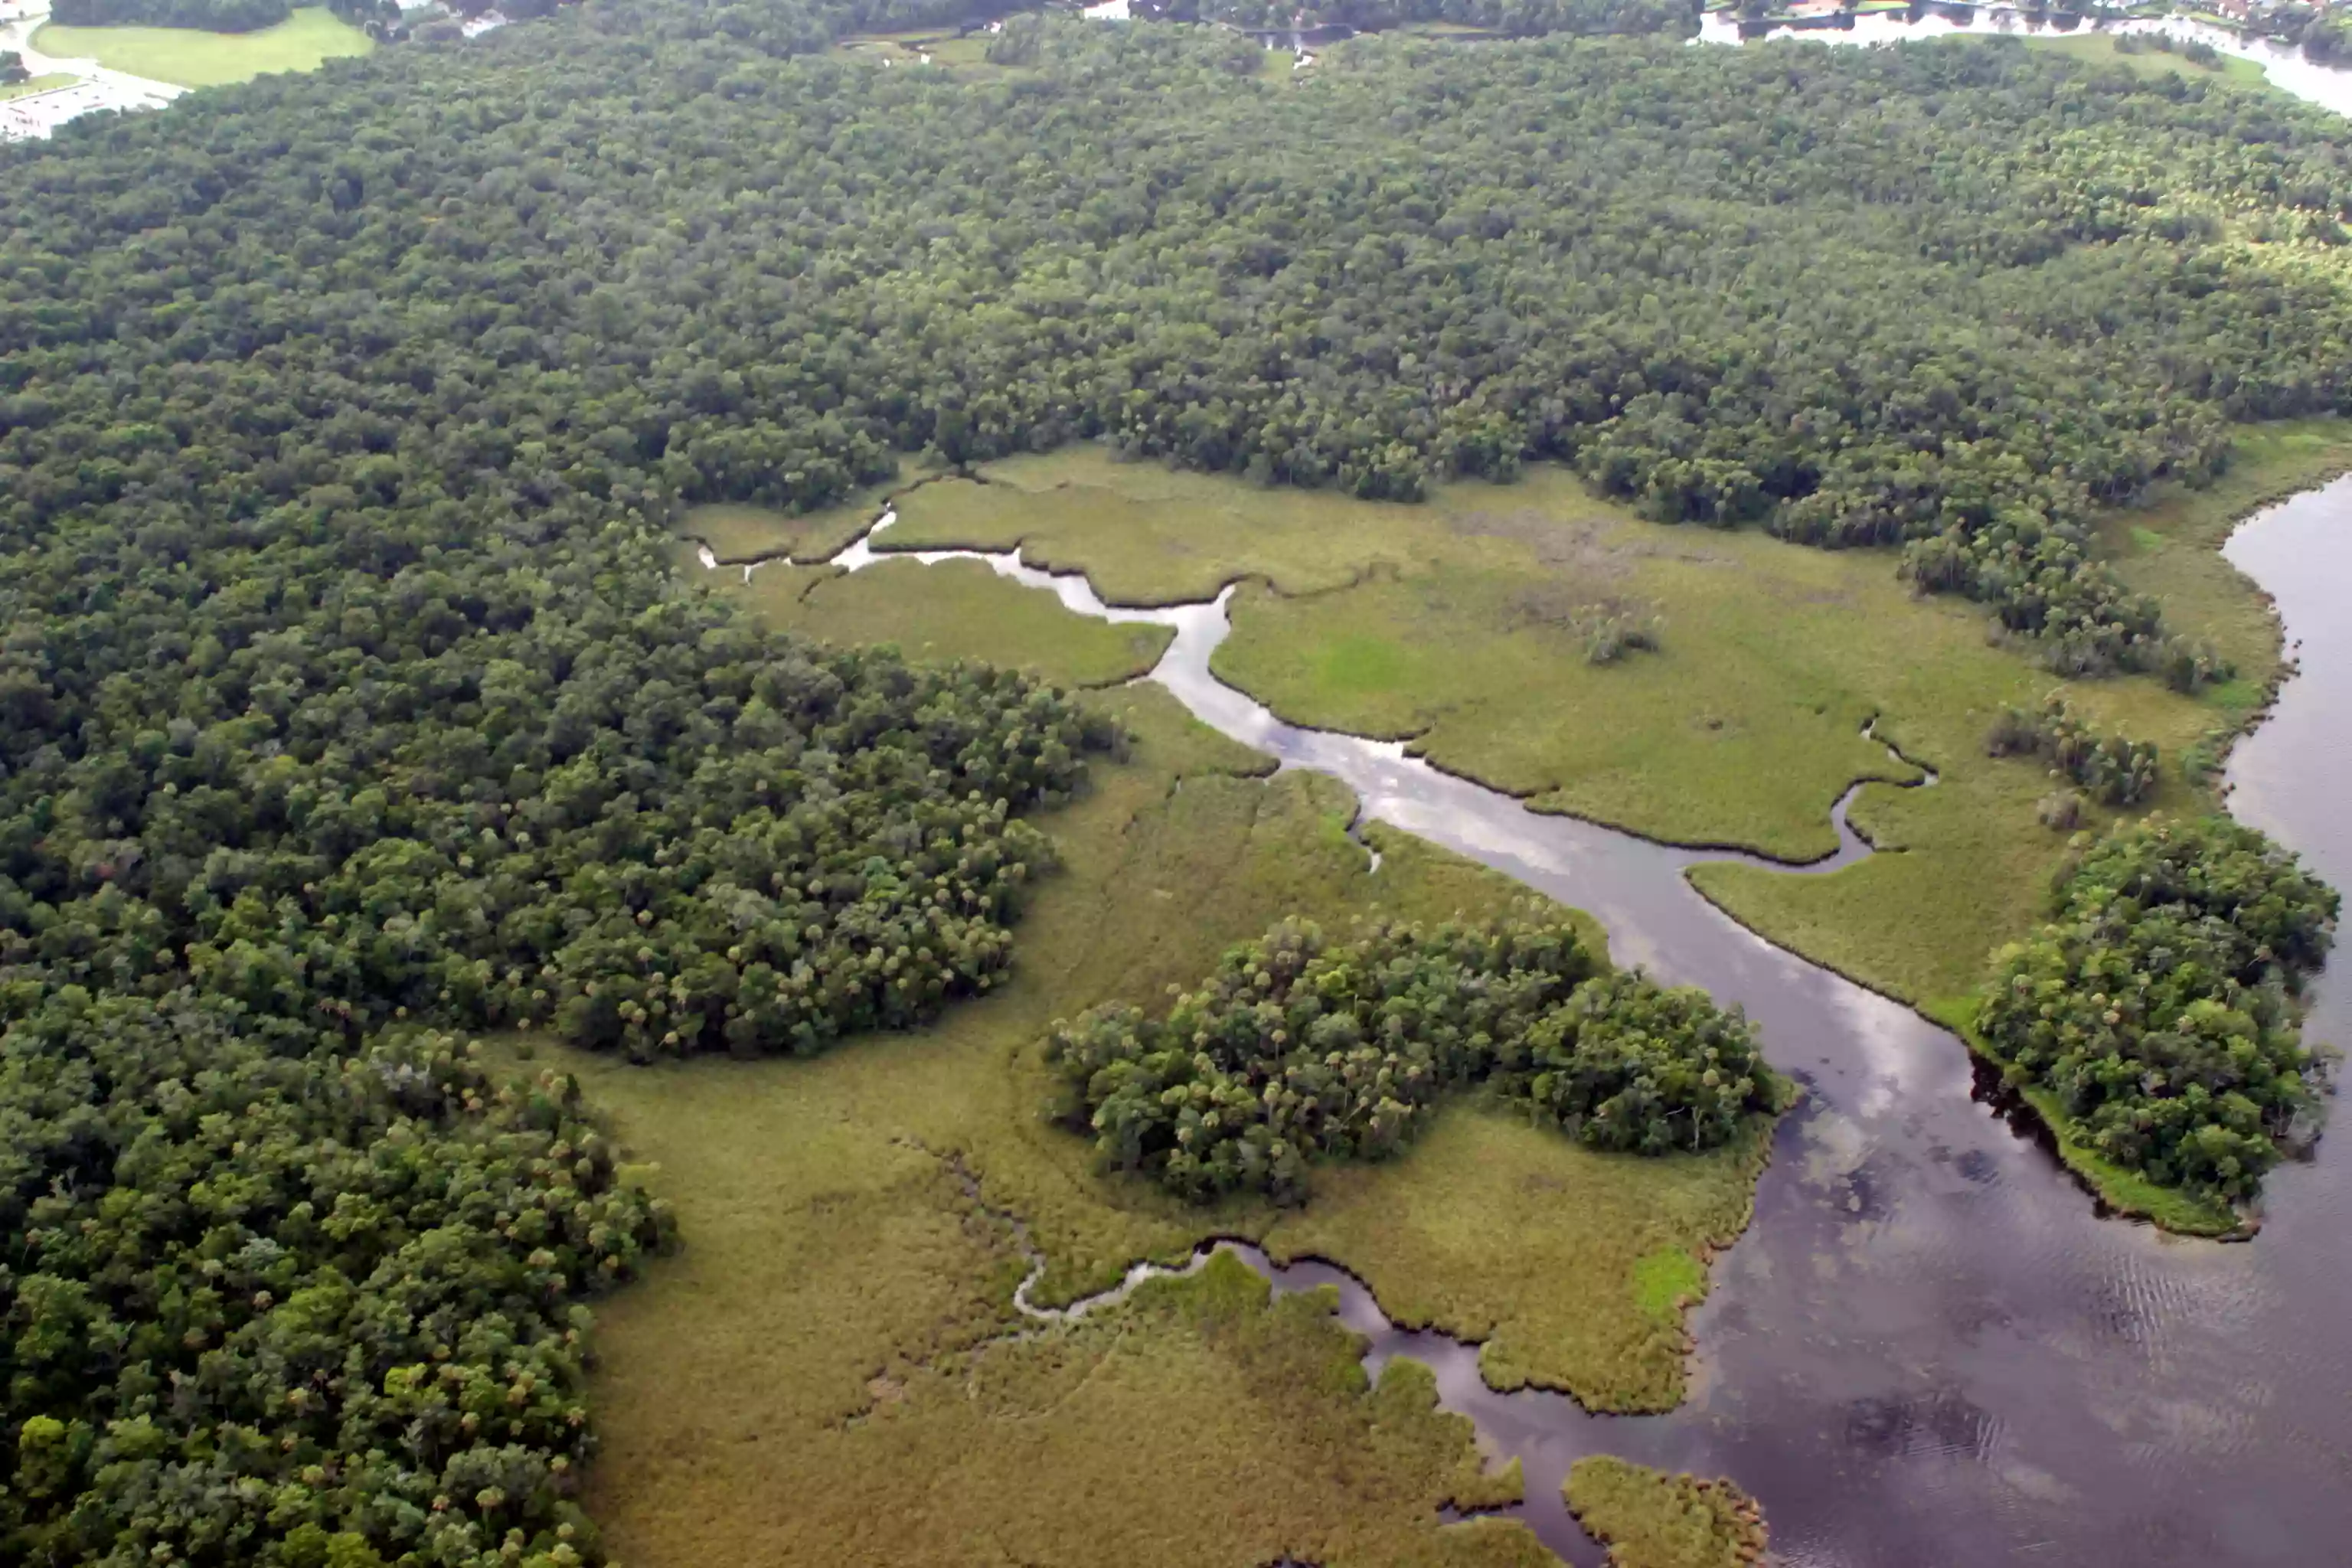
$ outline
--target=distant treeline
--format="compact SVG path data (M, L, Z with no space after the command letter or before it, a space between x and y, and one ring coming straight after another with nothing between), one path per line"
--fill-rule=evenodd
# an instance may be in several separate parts
M267 27L287 20L293 10L288 0L54 0L50 13L52 20L72 26L140 26L182 27L227 33L246 32Z

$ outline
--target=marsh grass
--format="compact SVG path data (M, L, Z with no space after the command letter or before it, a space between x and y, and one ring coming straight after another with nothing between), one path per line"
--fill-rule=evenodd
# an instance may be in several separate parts
M1762 1558L1768 1541L1756 1503L1728 1480L1707 1481L1651 1469L1608 1456L1580 1458L1571 1468L1562 1490L1570 1508L1591 1535L1607 1545L1609 1568L1741 1568Z
M1142 624L1112 625L1070 614L1051 594L1003 578L982 562L954 561L925 566L910 561L887 561L854 574L825 568L762 566L746 583L724 568L715 576L714 587L742 595L768 623L833 644L894 644L910 658L928 659L977 658L1036 673L1061 685L1099 688L1147 674L1174 636L1170 628Z
M1651 1408L1679 1394L1683 1340L1636 1275L1664 1248L1697 1258L1745 1223L1765 1128L1739 1148L1666 1162L1600 1154L1471 1102L1449 1107L1406 1158L1381 1166L1318 1168L1305 1208L1191 1208L1148 1184L1099 1174L1087 1140L1045 1120L1055 1084L1036 1046L1049 1021L1110 995L1151 998L1207 971L1222 949L1296 911L1342 927L1358 914L1473 918L1528 907L1514 884L1403 835L1380 835L1381 871L1346 831L1352 803L1330 780L1294 773L1258 780L1267 762L1194 723L1157 687L1101 692L1134 731L1133 754L1076 802L1043 818L1065 858L1024 919L1014 983L923 1031L861 1039L817 1060L703 1060L646 1068L537 1045L579 1072L629 1154L677 1208L685 1250L600 1310L598 1399L604 1446L589 1499L619 1558L643 1568L779 1562L1192 1562L1530 1563L1549 1561L1516 1521L1440 1527L1437 1504L1484 1498L1466 1431L1427 1415L1426 1373L1402 1366L1368 1399L1320 1309L1286 1301L1220 1329L1147 1303L1015 1343L1010 1295L1025 1265L998 1212L1019 1215L1051 1263L1037 1299L1062 1301L1103 1288L1139 1257L1177 1263L1212 1234L1258 1237L1279 1257L1312 1252L1353 1268L1400 1316L1490 1339L1489 1377L1566 1386L1600 1408ZM977 1179L982 1204L969 1197L949 1159Z
M1242 576L1264 577L1285 594L1311 594L1345 586L1377 566L1402 567L1427 548L1427 511L1409 505L1360 501L1328 492L1255 488L1237 479L1169 469L1155 463L1118 463L1099 446L1080 445L986 465L985 482L949 479L901 497L898 521L878 543L891 549L1023 547L1024 561L1055 570L1084 570L1107 602L1127 605L1160 605L1204 599Z
M1899 848L1829 877L1799 879L1727 864L1697 868L1690 879L1712 901L1773 941L1864 984L1913 1005L1973 992L1994 949L2042 920L2064 840L2040 826L2039 806L2053 783L2034 761L1981 756L1995 681L1966 674L1982 661L1955 645L1921 644L1909 687L1926 698L1945 688L1945 701L1890 701L1881 730L1943 772L1944 784L1930 791L1867 790L1857 803L1852 820L1883 847ZM2063 684L2070 701L2102 730L2158 742L2164 755L2158 789L2133 811L2197 812L2214 805L2208 783L2189 777L2183 765L2200 751L2210 764L2265 700L2281 665L2276 618L2260 593L2218 550L2247 513L2352 467L2352 424L2309 421L2242 428L2231 469L2208 489L2161 494L2147 508L2112 515L2100 530L2100 545L2133 586L2158 596L2178 630L2210 641L2239 666L2240 678L2189 700L2144 678ZM2116 1206L2210 1229L2143 1182L2100 1182ZM2100 832L2120 814L2095 805L2084 812L2083 828ZM2025 666L2025 681L2045 690L2060 685Z
M2117 49L2115 36L2098 33L2080 33L2070 36L2032 37L2021 40L2026 47L2066 56L2093 66L2118 66L2138 76L2172 75L2197 81L2219 81L2242 88L2273 90L2260 63L2224 54L2210 68L2185 59L2177 50L2159 50L2150 45L2131 53ZM1891 9L1906 8L1900 0Z
M1885 551L1821 552L1759 534L1650 524L1595 497L1570 474L1538 468L1517 486L1447 486L1421 507L1369 503L1130 463L1083 446L988 467L983 481L942 480L903 498L894 544L1024 547L1026 558L1087 573L1108 597L1143 602L1199 598L1243 578L1216 670L1292 721L1410 742L1438 764L1557 809L1671 843L1740 847L1801 862L1835 847L1829 809L1849 784L1868 779L1853 818L1886 853L1833 877L1794 879L1757 868L1716 865L1695 874L1701 890L1745 923L1875 989L1908 1001L1969 989L1991 950L2035 919L2061 846L2039 818L2052 784L2038 762L1983 755L1984 730L2005 706L2031 706L2057 686L2096 728L2157 742L2168 764L2149 807L2192 810L2204 798L2177 764L2246 700L2235 684L2195 701L2145 678L2062 683L1997 636L1979 605L1911 595ZM2219 490L2132 518L2166 538L2331 462L2328 426L2249 431L2243 461ZM2259 658L2268 616L2242 581L2203 550L2161 548L2148 555L2204 595L2183 614L2199 636L2236 616L2231 647ZM1580 628L1596 614L1654 614L1665 628L1657 651L1595 666ZM1934 790L1894 788L1920 775L1860 732L1874 716L1879 733L1943 776Z

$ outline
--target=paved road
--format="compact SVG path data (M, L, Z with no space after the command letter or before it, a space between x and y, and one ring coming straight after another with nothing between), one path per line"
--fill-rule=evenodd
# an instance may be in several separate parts
M16 51L32 77L60 73L79 79L73 86L0 102L0 140L47 136L56 126L81 113L108 109L126 110L162 107L190 89L107 68L93 59L50 57L33 47L33 36L49 17L49 0L34 0L21 6L0 0L0 52Z

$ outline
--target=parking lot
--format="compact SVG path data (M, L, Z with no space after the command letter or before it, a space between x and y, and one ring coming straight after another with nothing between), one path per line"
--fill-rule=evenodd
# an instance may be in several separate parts
M109 109L126 110L159 107L169 101L169 96L132 86L126 78L84 79L54 89L0 102L0 141L47 137L58 125L80 114Z
M16 52L31 77L60 75L75 79L63 86L0 100L0 141L47 138L59 125L79 115L103 110L129 110L162 107L185 89L106 68L92 60L51 58L33 47L32 40L49 12L48 0L0 0L0 52Z

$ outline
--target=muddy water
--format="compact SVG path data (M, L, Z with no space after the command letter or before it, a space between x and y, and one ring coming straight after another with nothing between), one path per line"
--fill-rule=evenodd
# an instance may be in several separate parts
M1911 1012L1769 945L1706 904L1680 874L1709 853L1663 847L1525 805L1405 755L1402 746L1293 727L1209 673L1228 599L1159 610L1106 606L1081 576L1046 574L1007 554L923 551L917 559L975 558L1090 616L1171 625L1177 636L1151 675L1213 727L1290 765L1331 773L1358 790L1365 814L1466 854L1603 920L1616 957L1742 1005L1760 1023L1769 1055L1811 1091L1780 1129L1750 1232L1716 1267L1715 1293L1692 1323L1700 1345L1693 1400L1667 1417L1592 1418L1558 1394L1496 1394L1476 1375L1475 1346L1392 1329L1362 1285L1320 1264L1277 1269L1251 1249L1236 1249L1285 1289L1337 1283L1348 1322L1372 1338L1370 1363L1406 1353L1433 1363L1447 1406L1473 1416L1490 1449L1525 1462L1528 1521L1563 1557L1591 1563L1598 1555L1559 1505L1557 1486L1573 1458L1595 1451L1735 1479L1766 1503L1778 1554L1793 1568L2029 1563L2149 1568L2352 1563L2352 1138L2322 1142L2318 1160L2273 1177L2269 1228L2248 1247L2187 1241L2102 1217L2046 1152L1985 1103L1961 1043ZM2352 479L2263 513L2232 542L2231 556L2278 596L2305 667L2231 771L2241 812L2305 853L2338 885L2352 885L2352 827L2334 807L2352 737ZM2315 997L2315 1035L2352 1041L2352 985L2325 976ZM835 560L852 571L887 555L889 515ZM1872 852L1843 823L1837 855L1804 871L1831 871Z

